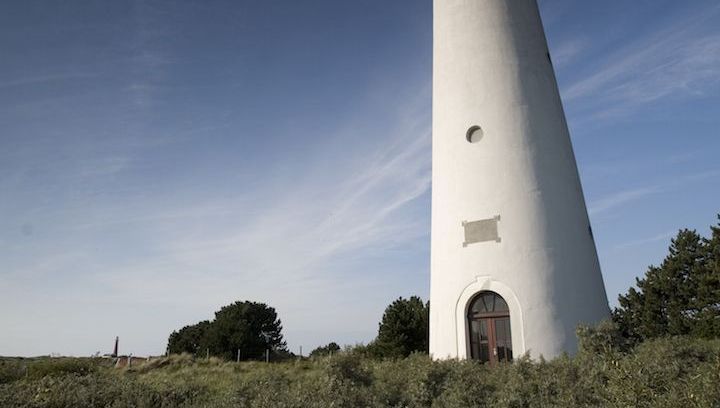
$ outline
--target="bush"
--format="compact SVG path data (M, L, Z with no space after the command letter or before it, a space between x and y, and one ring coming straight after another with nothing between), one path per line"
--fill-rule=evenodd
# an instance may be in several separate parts
M16 381L24 377L26 373L26 366L22 364L20 360L14 359L0 359L0 384L10 383L11 382Z
M622 335L616 323L611 320L604 320L595 327L585 326L581 326L576 330L579 346L579 355L584 356L594 356L604 358L612 357L615 353L622 352L626 352L631 349L632 345L631 341Z
M343 383L348 383L353 385L368 386L372 383L372 374L368 367L363 364L364 360L359 356L354 354L349 353L339 355L331 359L326 363L325 372L331 382L338 384Z
M249 407L402 407L413 408L483 406L506 407L594 407L603 406L664 407L720 407L720 340L707 340L684 337L659 338L631 347L618 340L616 327L608 323L596 328L580 329L580 351L577 356L562 356L550 361L533 361L524 355L512 363L492 367L471 361L433 361L427 355L416 353L404 359L377 360L352 351L344 351L329 358L278 363L244 362L239 364L215 359L194 358L188 355L172 356L151 361L145 365L119 370L97 363L89 374L77 374L69 362L47 361L37 366L63 368L50 370L51 376L18 378L0 385L0 407L157 407L168 408L197 406L211 408Z
M35 379L39 379L48 376L56 377L71 374L79 376L85 376L90 374L96 372L101 365L110 363L109 360L98 358L71 358L63 357L61 358L43 358L30 360L26 368L28 378Z
M645 407L702 406L717 406L720 402L720 342L680 337L653 340L642 344L614 362L607 371L607 381L605 385L606 401L609 405Z
M76 408L111 407L189 407L198 402L206 401L208 397L205 387L199 384L178 386L167 384L160 386L143 383L126 376L119 377L103 373L83 376L71 375L49 376L33 381L22 381L0 387L0 407L32 408L58 408L71 407Z
M311 358L331 355L340 351L341 347L335 342L331 342L325 346L318 347L311 351L309 355Z

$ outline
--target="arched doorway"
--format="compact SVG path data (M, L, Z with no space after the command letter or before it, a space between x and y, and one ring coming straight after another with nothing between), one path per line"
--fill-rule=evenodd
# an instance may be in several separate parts
M509 362L513 359L509 308L504 299L494 292L484 291L476 295L470 302L467 315L469 331L470 353L471 358L482 362L488 362L492 365L502 362Z

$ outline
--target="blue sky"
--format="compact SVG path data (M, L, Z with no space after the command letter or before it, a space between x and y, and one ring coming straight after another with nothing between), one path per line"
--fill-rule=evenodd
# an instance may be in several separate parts
M295 352L332 341L348 345L373 339L384 307L398 296L429 295L429 246L432 4L429 0L349 1L244 0L240 1L2 2L0 15L0 355L87 354L110 351L115 335L121 336L121 352L143 355L162 353L171 330L208 318L221 306L242 299L266 302L278 309L289 345ZM689 226L706 234L720 207L720 7L715 0L674 1L664 0L613 1L540 0L540 5L566 110L611 305L649 265L661 261L673 233Z

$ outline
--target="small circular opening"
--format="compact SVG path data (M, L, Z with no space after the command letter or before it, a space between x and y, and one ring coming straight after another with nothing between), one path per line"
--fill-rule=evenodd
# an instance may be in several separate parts
M473 143L479 142L482 138L484 134L483 130L480 126L474 125L469 128L466 134L466 138L468 142Z

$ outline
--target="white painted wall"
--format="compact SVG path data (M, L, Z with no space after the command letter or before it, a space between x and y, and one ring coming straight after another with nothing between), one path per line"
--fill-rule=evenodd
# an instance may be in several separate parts
M469 300L479 291L492 290L504 297L510 307L513 347L516 357L528 350L535 357L542 355L548 358L577 350L575 327L581 323L594 323L608 316L609 309L568 130L537 6L536 0L434 0L433 158L430 352L436 358L465 358L468 354L465 315ZM501 242L481 242L463 247L464 233L461 222L492 218L501 215L498 227ZM470 144L466 139L466 131L473 125L481 126L485 134L479 142Z

